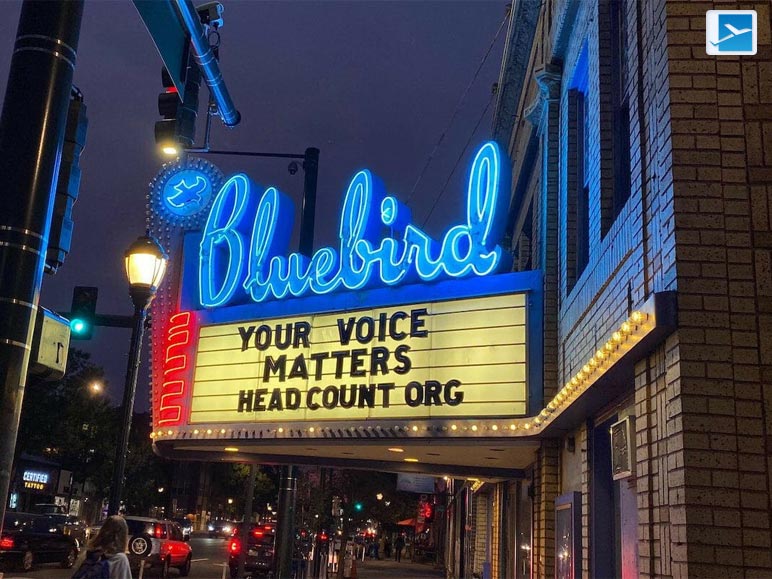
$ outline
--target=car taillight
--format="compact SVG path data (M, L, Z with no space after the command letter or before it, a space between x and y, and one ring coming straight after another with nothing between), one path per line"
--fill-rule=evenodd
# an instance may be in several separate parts
M13 549L14 547L14 539L11 537L2 537L2 539L0 539L0 549Z
M241 542L236 539L231 539L230 543L229 544L228 549L230 553L235 555L240 553L241 548L240 543Z
M157 538L161 538L163 534L163 530L162 525L158 524L156 524L154 528L154 536Z
M259 530L255 530L254 529L253 534L256 537L260 537L264 536L264 532Z

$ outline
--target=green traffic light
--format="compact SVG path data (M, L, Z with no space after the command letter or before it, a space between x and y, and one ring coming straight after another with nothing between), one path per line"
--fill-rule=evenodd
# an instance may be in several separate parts
M363 504L360 502L358 502L354 504L356 512L357 511L362 511L363 507Z
M88 326L86 322L81 319L76 318L71 320L70 325L71 331L77 334L81 334L86 332Z

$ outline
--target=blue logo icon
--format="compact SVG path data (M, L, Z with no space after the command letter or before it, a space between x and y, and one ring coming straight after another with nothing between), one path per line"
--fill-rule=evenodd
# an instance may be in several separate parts
M706 52L711 55L755 55L757 50L757 16L755 10L711 10L706 13Z
M203 210L208 204L212 196L212 186L208 177L200 171L189 169L176 173L168 180L163 189L162 196L163 203L169 213L185 217L193 215Z

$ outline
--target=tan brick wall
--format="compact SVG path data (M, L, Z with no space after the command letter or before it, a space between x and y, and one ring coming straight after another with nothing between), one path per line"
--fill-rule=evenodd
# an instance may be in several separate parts
M770 263L772 248L770 206L772 175L772 48L770 44L770 5L766 2L717 2L715 8L753 8L758 12L759 37L756 57L708 57L704 50L705 9L714 7L712 3L668 3L668 55L674 86L671 95L671 115L679 300L679 324L678 365L670 380L673 427L672 446L682 449L675 464L682 477L670 495L680 503L677 540L683 543L673 555L673 576L715 575L719 567L723 575L772 576L769 453L771 350Z

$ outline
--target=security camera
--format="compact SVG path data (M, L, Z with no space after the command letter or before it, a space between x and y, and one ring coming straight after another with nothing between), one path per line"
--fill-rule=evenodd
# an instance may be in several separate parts
M197 7L196 10L200 18L202 24L213 27L217 29L221 28L223 25L223 20L222 15L224 8L220 2L208 2Z
M289 163L288 168L287 168L290 175L294 175L298 172L299 168L299 164L295 161L293 161Z

